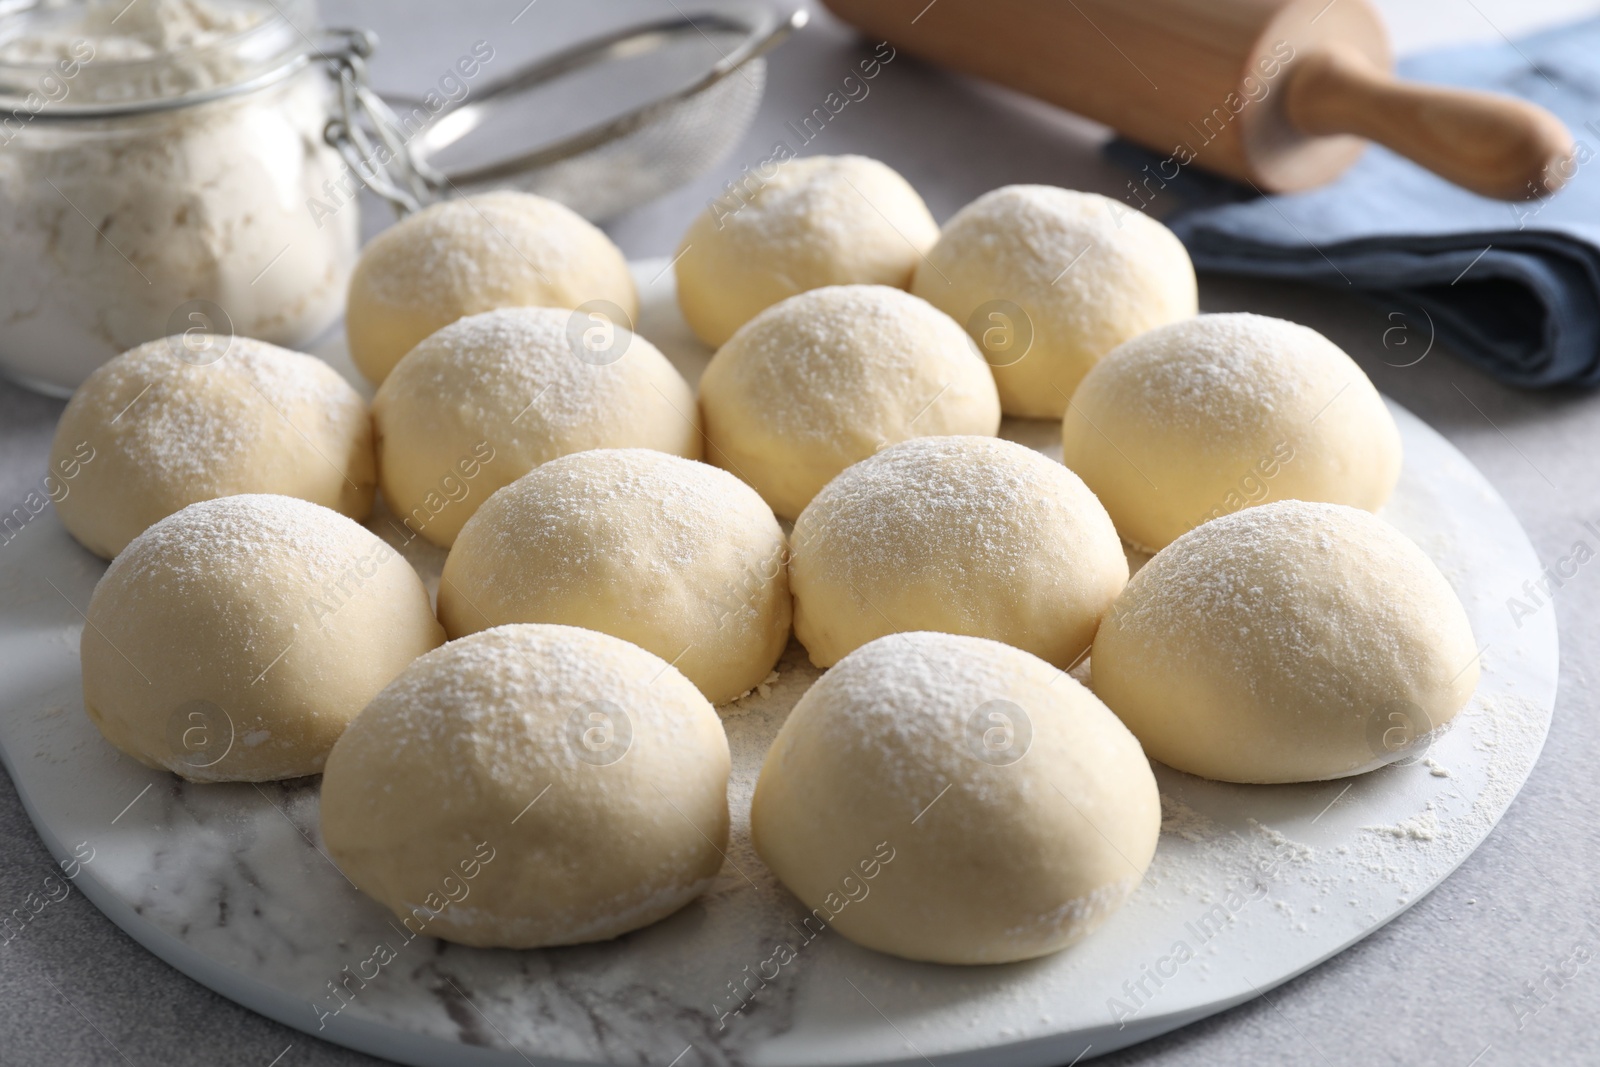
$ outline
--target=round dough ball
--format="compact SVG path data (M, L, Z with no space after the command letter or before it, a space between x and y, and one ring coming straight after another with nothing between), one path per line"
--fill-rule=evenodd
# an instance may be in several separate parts
M793 519L836 474L886 445L916 437L947 434L996 434L1001 412L992 376L960 326L922 300L888 286L851 285L816 289L791 298L758 314L715 354L700 381L700 398L707 440L707 459L737 474L756 488L780 517Z
M1198 308L1195 272L1181 241L1162 224L1107 197L1046 186L1018 185L990 191L962 209L945 224L941 237L917 270L911 290L962 323L977 341L993 369L1004 411L1014 416L1061 418L1076 387L1087 371L1113 347L1148 330L1195 314Z
M408 353L378 390L373 405L381 484L385 499L411 533L448 548L471 515L492 493L546 461L586 449L638 446L698 459L701 454L701 434L693 390L662 353L644 338L616 326L601 356L582 346L580 321L569 311L550 308L508 308L467 317L443 328Z
M419 576L393 548L357 523L316 504L276 495L238 495L194 504L152 526L119 555L94 589L81 642L85 710L109 742L141 762L198 781L261 781L317 774L336 740L365 704L409 663L445 640Z
M620 309L629 325L638 317L638 295L623 254L602 231L560 203L516 190L496 192L433 204L384 230L365 247L350 281L346 322L348 346L355 366L375 385L383 381L400 359L424 338L461 317L504 307L537 306L576 308L592 301L604 301Z
M690 328L707 344L718 348L759 311L799 293L831 285L878 284L907 289L918 263L939 237L938 227L919 195L902 176L878 160L850 155L805 157L772 164L772 174L747 174L695 219L680 244L675 270L678 304Z
M466 525L446 561L439 591L439 617L452 638L508 623L556 623L590 628L630 641L672 663L715 704L733 700L765 680L783 651L790 633L791 605L786 568L787 543L781 526L758 494L733 475L706 464L643 449L585 451L550 461L495 494Z
M1102 924L1137 887L1154 854L1161 825L1156 781L1137 741L1107 708L1079 683L1029 653L982 638L909 632L880 638L851 653L804 694L785 722L763 764L751 811L754 847L780 880L810 909L806 925L829 925L858 944L910 959L963 964L1000 963L1042 956L1080 940Z
M1340 503L1375 511L1388 500L1400 476L1402 445L1393 417L1360 366L1320 333L1295 323L1247 313L1204 315L1155 329L1117 347L1084 378L1063 421L1063 459L1103 501L1124 538L1152 552L1209 519L1272 500L1295 499Z
M831 666L854 649L881 636L903 630L932 630L990 638L1024 649L1066 670L1089 648L1099 621L1128 580L1127 560L1110 517L1086 486L1069 470L1028 447L996 438L958 436L922 438L894 445L842 472L815 497L795 522L790 580L795 598L795 631L817 667Z
M274 493L310 500L361 521L371 512L376 480L371 422L365 401L336 371L319 359L248 338L188 333L142 344L98 368L76 392L57 423L45 488L67 530L88 550L109 559L151 525L195 502L244 493Z
M1391 526L1364 511L1332 504L1282 500L1213 520L1174 541L1134 576L1100 627L1091 657L1094 689L1141 740L1150 756L1182 771L1224 781L1270 783L1322 780L1366 772L1430 742L1428 735L1448 724L1473 693L1478 679L1477 653L1467 615L1448 582L1420 549Z
M606 634L565 626L510 624L457 640L419 659L375 697L334 748L321 787L321 827L329 853L354 885L394 911L409 931L475 946L529 948L608 939L658 921L698 896L721 870L728 834L729 748L713 708L677 670L644 650Z

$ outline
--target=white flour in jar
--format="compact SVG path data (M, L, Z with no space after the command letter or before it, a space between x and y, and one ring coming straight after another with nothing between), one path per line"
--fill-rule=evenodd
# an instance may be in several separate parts
M322 141L328 97L324 74L314 63L269 88L147 114L53 122L48 106L0 150L0 362L11 375L60 391L70 390L101 363L142 342L201 325L294 347L313 339L338 317L357 250L357 217L353 205L331 217L313 218L306 201L345 170L337 154ZM86 40L94 53L58 105L171 96L228 84L260 69L229 52L228 40L277 15L269 6L213 0L115 0L81 6L76 17L0 43L0 62L48 62L56 56L81 55Z
M100 60L121 62L154 59L171 52L207 47L262 23L269 11L264 8L199 0L142 0L138 3L97 2L75 7L61 0L46 0L36 9L60 16L33 32L0 42L0 62L31 63L71 56L76 41L91 40Z

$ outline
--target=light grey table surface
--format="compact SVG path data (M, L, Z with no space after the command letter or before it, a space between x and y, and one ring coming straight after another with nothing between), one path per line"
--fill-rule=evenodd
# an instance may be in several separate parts
M1100 1061L1109 1064L1435 1064L1448 1066L1600 1063L1600 769L1599 703L1589 672L1600 647L1600 568L1585 568L1553 600L1561 631L1561 689L1548 745L1528 784L1497 829L1454 875L1400 918L1334 959L1252 1003ZM0 1065L104 1064L293 1066L379 1063L269 1021L207 990L144 951L77 893L49 908L0 951ZM1253 310L1304 322L1326 333L1359 360L1380 387L1444 433L1480 467L1521 519L1542 559L1553 562L1590 535L1581 522L1600 518L1600 394L1514 392L1461 365L1440 345L1415 366L1406 366L1426 344L1426 328L1339 292L1202 277L1203 310ZM805 151L876 155L910 178L940 220L992 186L1038 181L1117 195L1125 177L1097 155L1104 130L1037 104L900 57L873 83L869 97L849 105ZM705 177L607 227L630 257L670 254L685 224L730 175L765 158L789 121L810 112L865 53L861 42L821 12L810 28L772 57L767 93L754 127L730 159ZM329 22L373 25L386 39L374 73L384 89L421 88L476 39L491 40L506 64L538 50L564 0L541 0L510 25L527 0L429 4L368 1L325 3ZM1383 5L1401 49L1510 35L1594 9L1595 0L1390 0ZM0 502L20 500L38 479L61 403L0 383ZM17 905L55 869L5 776L0 776L0 911Z

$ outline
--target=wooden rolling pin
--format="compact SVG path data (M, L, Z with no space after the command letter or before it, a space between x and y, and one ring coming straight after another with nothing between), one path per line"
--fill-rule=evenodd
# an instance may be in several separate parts
M1511 97L1395 80L1384 24L1367 0L933 0L823 0L837 16L911 54L1012 87L1104 123L1133 141L1168 157L1157 170L1167 179L1189 163L1277 193L1302 190L1329 182L1354 162L1368 139L1380 143L1451 181L1485 196L1517 201L1557 190L1574 171L1572 137L1560 120L1542 108Z

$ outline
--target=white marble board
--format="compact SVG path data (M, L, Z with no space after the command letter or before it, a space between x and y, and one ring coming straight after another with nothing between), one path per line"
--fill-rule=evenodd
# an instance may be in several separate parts
M82 711L77 655L82 613L105 565L74 544L47 509L0 549L0 753L42 838L86 896L149 950L228 997L301 1030L407 1064L848 1065L914 1063L1041 1067L1105 1053L1241 1003L1317 964L1398 915L1460 864L1507 809L1540 753L1555 699L1558 639L1552 611L1514 619L1506 602L1542 571L1522 527L1480 473L1444 439L1396 405L1407 456L1400 486L1385 515L1433 556L1465 602L1481 650L1482 680L1470 706L1421 759L1348 781L1250 788L1209 782L1157 766L1165 819L1159 850L1145 882L1122 911L1086 942L1044 960L970 969L908 963L859 948L828 931L806 942L790 923L802 913L748 847L748 800L765 746L816 673L792 643L771 691L721 709L734 755L732 861L710 893L664 922L606 944L531 952L474 950L419 937L408 942L384 910L355 891L319 849L316 779L268 785L190 785L124 758L101 739ZM694 379L707 356L677 318L664 259L635 265L645 304L639 327ZM1052 425L1008 421L1004 434L1059 457L1059 436ZM770 981L742 983L782 941L795 955ZM346 968L375 975L344 1001L329 990ZM410 556L432 586L443 555L429 549ZM351 374L336 340L323 355Z

